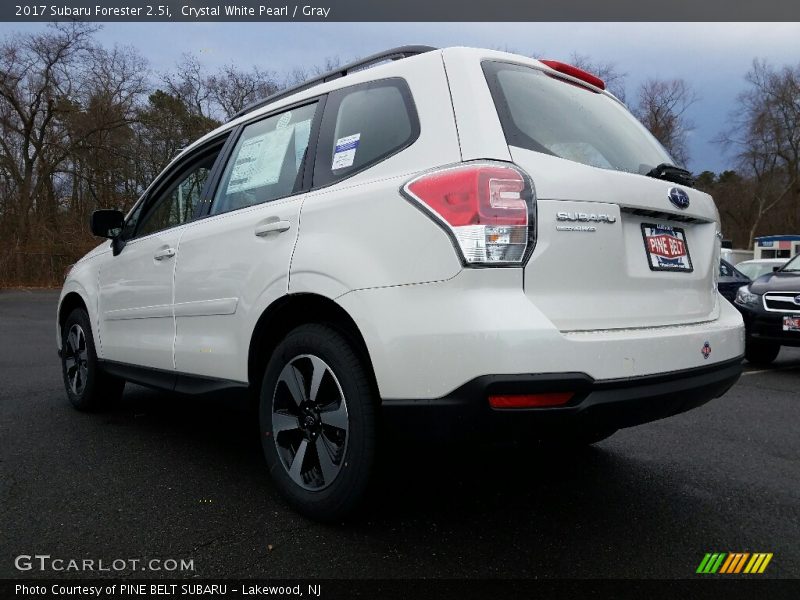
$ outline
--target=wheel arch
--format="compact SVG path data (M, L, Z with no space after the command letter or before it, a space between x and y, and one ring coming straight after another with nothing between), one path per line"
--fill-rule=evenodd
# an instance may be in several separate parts
M58 311L58 322L59 330L61 329L70 313L77 308L81 308L89 313L87 304L83 297L76 291L70 291L61 300Z
M376 399L380 397L375 373L366 342L360 329L348 312L333 300L324 296L312 293L297 293L283 296L275 301L266 308L257 321L250 339L248 355L248 380L257 394L261 381L261 375L272 353L284 337L295 327L309 323L318 323L330 326L344 335L351 341L366 367Z

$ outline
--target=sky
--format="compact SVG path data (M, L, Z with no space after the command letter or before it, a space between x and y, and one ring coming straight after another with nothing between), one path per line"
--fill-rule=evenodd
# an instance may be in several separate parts
M744 77L756 57L777 65L800 63L800 23L154 23L106 23L96 38L107 47L115 44L134 46L147 58L154 73L170 69L186 52L197 54L210 69L232 63L244 68L254 65L283 74L298 66L322 65L327 57L340 57L344 62L400 45L423 44L439 47L468 46L502 49L529 55L567 61L574 51L597 62L613 62L626 76L627 99L634 100L636 88L647 78L683 78L691 84L699 98L687 115L695 126L689 138L690 170L719 172L733 166L734 159L712 140L729 126L737 95L747 87ZM41 24L1 23L0 34L43 29Z

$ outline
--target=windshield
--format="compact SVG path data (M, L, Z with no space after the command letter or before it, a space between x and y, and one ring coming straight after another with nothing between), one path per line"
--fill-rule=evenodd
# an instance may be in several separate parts
M485 61L483 67L509 145L545 153L600 168L645 174L658 165L675 163L658 141L619 103L610 97L548 75L534 68L506 63Z
M800 272L800 254L798 254L787 263L782 269L783 271L787 271Z
M771 263L740 263L736 265L736 269L748 276L751 279L755 279L765 274L773 272L774 269L780 267L780 263Z

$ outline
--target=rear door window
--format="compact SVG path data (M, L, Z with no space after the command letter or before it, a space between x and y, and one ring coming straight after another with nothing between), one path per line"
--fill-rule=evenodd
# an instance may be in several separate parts
M211 214L218 214L262 203L294 194L302 188L303 169L309 144L312 125L318 104L315 102L268 117L245 126L233 150L220 180L211 209Z
M314 187L324 186L343 179L372 166L409 146L419 135L418 119L409 88L403 79L393 78L345 88L333 93L328 98L323 119L315 164Z

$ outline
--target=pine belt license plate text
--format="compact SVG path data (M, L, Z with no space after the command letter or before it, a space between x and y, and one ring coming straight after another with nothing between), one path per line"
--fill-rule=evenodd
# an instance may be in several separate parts
M800 316L783 316L783 331L791 331L800 332Z
M641 224L648 264L651 270L658 271L669 271L692 272L693 268L684 229L658 224Z

